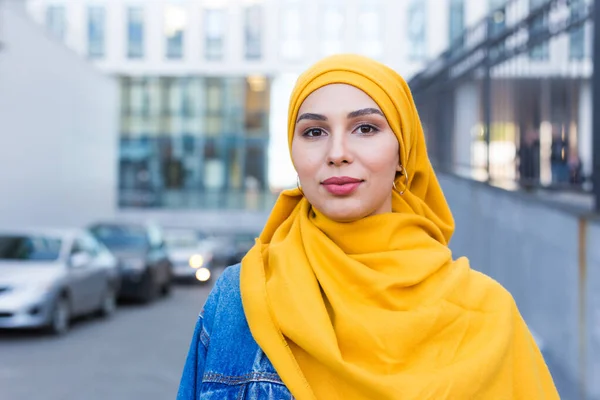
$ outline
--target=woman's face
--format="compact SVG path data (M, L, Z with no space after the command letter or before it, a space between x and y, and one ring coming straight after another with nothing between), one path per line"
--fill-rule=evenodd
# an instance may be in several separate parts
M332 220L340 222L352 221L368 216L392 211L392 187L396 172L400 171L399 160L399 144L384 115L374 100L361 90L347 84L332 84L323 87L310 94L302 104L298 113L292 144L292 159L298 173L302 190L308 201L319 211Z

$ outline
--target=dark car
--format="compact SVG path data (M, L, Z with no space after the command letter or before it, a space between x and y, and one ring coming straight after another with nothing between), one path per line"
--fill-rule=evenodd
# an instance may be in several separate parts
M140 300L144 302L150 302L161 294L166 295L170 292L172 280L172 264L169 259L162 232L158 226L151 224L123 223L96 223L90 227L90 230L98 240L102 242L118 258L121 277L121 289L119 293L119 298Z

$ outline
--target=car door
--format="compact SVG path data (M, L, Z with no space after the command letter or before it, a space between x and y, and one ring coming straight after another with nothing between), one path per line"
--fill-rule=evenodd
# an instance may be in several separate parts
M99 293L98 270L96 264L96 255L82 235L77 235L74 240L72 246L69 259L69 285L72 298L72 312L77 315L81 315L90 311L95 307L98 302Z
M154 273L156 274L157 280L161 285L167 282L171 279L171 267L161 230L156 226L148 226L149 251L148 256L149 262L154 269Z
M94 237L86 232L81 233L81 241L87 253L91 255L92 259L89 265L89 282L88 292L91 302L89 310L95 310L99 308L102 302L103 297L107 288L111 283L110 269L112 266L112 261L110 257L107 257L105 252Z

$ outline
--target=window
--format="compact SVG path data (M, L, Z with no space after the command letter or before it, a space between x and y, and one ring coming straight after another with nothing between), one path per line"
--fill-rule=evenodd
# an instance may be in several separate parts
M303 53L302 40L302 32L300 20L301 16L301 3L297 0L287 0L284 4L281 13L281 57L287 60L297 60L302 57Z
M261 59L262 54L262 33L261 29L263 22L262 14L263 10L261 4L252 4L254 5L247 6L245 10L244 17L245 49L246 59L251 60Z
M64 40L66 35L66 11L64 6L54 5L48 7L46 11L46 25L50 32L54 35L60 40Z
M450 41L450 46L457 45L461 45L461 42L457 42L461 37L464 30L464 0L451 0L450 5L449 37Z
M105 9L100 6L90 6L88 9L88 56L91 58L101 58L105 56Z
M359 52L365 55L373 58L377 58L383 56L383 11L380 1L371 0L362 2L359 12L357 25L359 44Z
M183 57L184 35L187 21L186 20L186 10L181 6L171 5L167 5L165 9L164 20L164 32L166 39L166 57L170 59L180 59Z
M572 60L580 60L584 58L585 33L584 24L570 31L569 38L569 58ZM572 20L577 20L583 17L585 10L585 0L572 0L570 6L570 15Z
M409 6L408 15L408 40L409 44L408 51L408 58L413 61L421 61L425 59L427 52L426 27L425 21L426 17L426 4L421 0L413 0Z
M140 7L130 7L128 10L128 30L127 28L128 36L128 57L134 59L144 57L144 10Z
M344 12L345 8L339 1L328 0L324 7L323 15L321 50L324 56L342 52L343 50L344 28Z
M540 34L544 32L544 30L548 29L548 20L546 12L545 12L538 15L533 19L531 28L529 32L530 38ZM549 45L547 41L532 47L529 53L531 59L541 61L549 59ZM530 0L530 12L533 12L534 10L547 2L547 0Z
M206 9L204 15L205 37L205 58L208 60L222 60L224 52L225 16L225 10L220 8L216 9Z

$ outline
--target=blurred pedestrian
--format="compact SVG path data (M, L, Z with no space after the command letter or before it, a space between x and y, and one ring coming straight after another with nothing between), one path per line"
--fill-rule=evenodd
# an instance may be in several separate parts
M298 188L281 193L257 242L239 265L226 269L211 293L198 320L179 390L178 399L370 399L559 399L545 362L511 295L495 281L471 269L467 258L453 260L448 244L454 230L453 218L429 161L419 117L406 82L391 69L362 56L340 55L323 59L300 76L290 99L288 137L292 160L298 173Z

